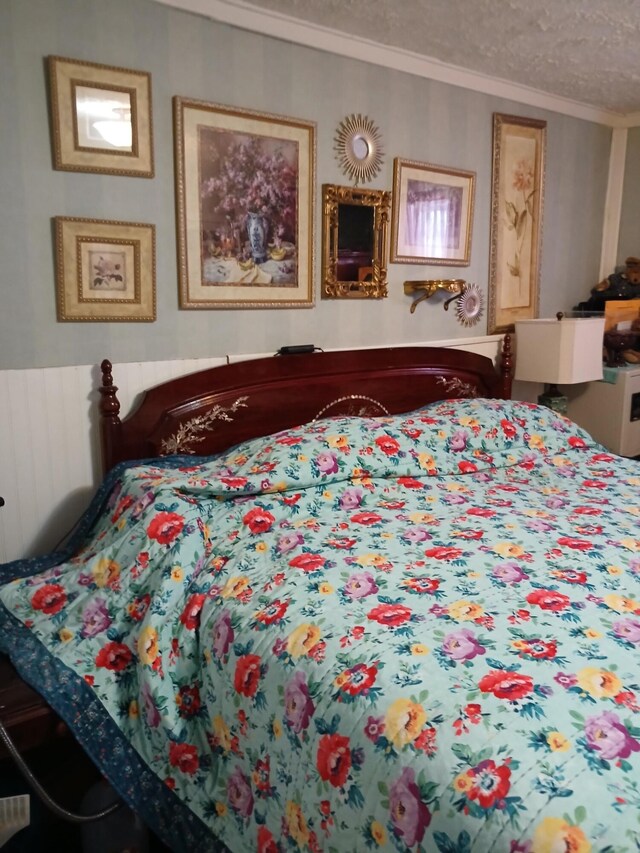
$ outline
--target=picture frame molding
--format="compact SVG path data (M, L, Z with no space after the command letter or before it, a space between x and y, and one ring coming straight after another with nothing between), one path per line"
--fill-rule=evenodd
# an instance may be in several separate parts
M313 307L315 303L315 248L314 231L316 188L316 122L256 110L241 108L174 95L173 102L177 246L180 309L290 308ZM210 120L206 127L214 130L223 129L239 135L254 135L274 139L267 131L271 128L283 128L288 140L296 140L299 147L297 169L296 264L298 279L290 294L282 296L283 286L234 282L205 285L202 279L202 236L203 228L199 200L198 211L199 221L194 225L193 218L196 175L200 179L198 163L193 161L199 156L198 143L188 136L187 119L192 125L199 116L203 121ZM197 259L198 273L193 272L196 262L194 247L197 236L200 249ZM204 289L212 287L210 298ZM220 117L216 125L215 116Z
M492 190L487 321L489 334L514 332L516 320L533 319L538 318L539 308L543 213L544 209L547 121L501 113L493 113L493 126ZM535 149L533 159L533 191L536 197L520 209L514 202L501 197L505 170L514 166L515 145L512 152L508 147L508 132L514 128L513 137L533 141ZM506 232L513 231L517 232L519 224L525 220L531 221L530 235L527 239L525 221L523 246L527 249L527 303L520 306L505 306L506 274L515 275L512 270L519 269L520 255L516 246L512 265L502 259ZM510 217L514 221L505 224L505 217ZM512 206L506 214L508 203Z
M154 158L151 75L147 72L52 55L47 57L51 113L53 164L56 170L150 178L154 177ZM108 142L104 148L82 145L80 141L77 103L74 94L78 86L115 93L128 93L131 112L131 150L108 147Z
M156 318L155 224L58 216L54 220L56 267L56 294L57 316L59 321L88 322L153 322ZM91 245L104 252L104 246L122 247L120 253L133 269L133 282L129 285L125 274L123 284L123 296L111 295L118 290L96 291L91 295L90 267L92 255Z
M475 203L475 194L476 172L398 157L394 160L393 177L391 250L390 262L395 263L433 265L442 266L470 266L472 238ZM400 219L403 209L405 212L407 202L403 176L404 171L424 172L425 176L431 176L446 184L446 178L454 179L449 183L450 187L463 186L463 202L460 222L463 247L458 257L438 257L432 254L420 255L406 251L407 244L402 245L402 229Z

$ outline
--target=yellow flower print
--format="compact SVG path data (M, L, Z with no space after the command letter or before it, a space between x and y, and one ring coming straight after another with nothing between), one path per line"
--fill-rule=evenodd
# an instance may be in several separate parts
M318 587L318 591L322 594L331 594L334 590L333 586L327 582L321 582Z
M598 639L602 637L602 633L592 628L585 628L583 632L585 636L589 639Z
M593 667L588 667L579 671L576 675L578 685L587 693L595 698L611 698L619 693L622 687L622 682L614 673Z
M220 594L224 599L232 597L237 598L249 585L249 579L244 576L237 576L228 579Z
M70 629L66 627L62 627L59 632L59 637L62 642L66 643L73 639L75 633Z
M557 731L548 732L546 739L549 746L552 751L565 752L571 748L571 742L561 733Z
M425 645L421 643L414 643L411 647L411 651L412 655L417 656L421 656L429 654L429 648Z
M151 626L146 626L141 632L138 638L137 645L138 656L143 664L152 665L158 656L158 637L156 629Z
M433 456L427 453L419 453L417 458L419 466L423 469L427 471L432 471L436 469L435 462Z
M255 544L255 550L260 553L264 553L268 551L268 546L266 542L262 541Z
M120 565L115 561L108 558L102 558L93 566L92 571L93 578L97 586L101 588L111 585L119 578L120 572Z
M348 449L349 445L347 437L344 435L337 435L333 436L327 436L326 441L329 447L341 449Z
M464 621L473 620L483 615L484 609L479 605L467 600L459 600L448 605L447 612L450 617L458 621Z
M630 477L625 480L625 483L630 484L628 485L636 486L640 485L640 477Z
M570 851L570 853L590 853L591 845L581 829L577 826L569 824L561 818L547 817L537 827L533 837L531 853L556 853L556 851Z
M355 562L362 566L378 566L386 563L386 559L381 555L373 553L369 553L360 555L355 558Z
M224 817L227 813L227 805L219 801L218 800L215 804L216 813L220 817Z
M474 571L468 571L467 573L467 577L471 579L473 579L478 578L482 576L480 572Z
M304 454L299 454L298 457L298 461L300 462L304 462L308 461L308 457Z
M521 557L525 552L523 547L512 542L500 542L493 545L492 550L499 555L503 557L516 558Z
M181 582L184 577L184 573L182 567L177 565L172 568L171 573L171 579L176 582Z
M628 538L621 540L620 544L627 549L634 552L640 551L640 540Z
M278 739L282 736L282 726L280 721L274 718L272 725L272 731L275 738Z
M248 460L247 456L243 454L240 454L234 458L234 461L235 465L240 466L244 465Z
M311 650L317 645L321 637L321 632L318 626L308 623L304 623L296 628L289 636L287 640L287 649L289 653L293 658L297 658L308 655Z
M333 497L332 491L326 490L323 493L323 498L327 500L331 500Z
M139 714L139 708L137 700L133 699L129 704L128 713L129 717L133 719L138 718Z
M231 747L231 733L223 717L218 714L212 721L214 737L225 752L229 751Z
M389 707L385 718L386 734L396 747L401 748L411 743L418 737L427 721L427 715L422 705L413 702L406 698L399 698Z
M370 829L370 834L377 846L381 846L385 844L387 839L387 835L385 830L383 826L379 822L374 820L371 824Z
M573 463L566 457L554 456L552 459L552 464L556 467L565 467Z
M533 434L529 437L528 446L531 448L540 449L544 449L545 445L544 446L544 441L539 434Z
M454 779L453 786L455 790L461 793L465 793L473 787L473 780L467 771L460 774Z
M411 522L415 524L430 524L434 522L435 518L433 514L422 512L413 512L408 517Z
M300 806L296 803L292 801L288 801L286 805L285 814L285 821L288 835L297 843L300 848L307 847L309 840L309 832L308 827Z
M611 566L607 566L607 571L610 575L614 576L618 576L622 574L623 574L623 572L622 568L618 566L610 565Z
M604 596L603 601L607 607L619 613L635 611L640 608L640 604L634 600L618 594L611 593Z

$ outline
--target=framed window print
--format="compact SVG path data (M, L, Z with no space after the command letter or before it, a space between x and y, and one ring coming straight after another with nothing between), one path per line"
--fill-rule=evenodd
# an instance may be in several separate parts
M58 319L62 321L154 321L156 317L155 278L155 226L149 224L63 217L55 217L56 280Z
M391 261L397 263L469 266L470 262L475 186L475 173L408 160L394 158L394 182L392 212L392 230Z
M313 122L174 97L178 255L180 307L192 309L309 307L313 305L315 151L315 126Z
M62 170L100 173L139 177L154 177L151 99L151 79L148 73L58 57L51 55L48 59L51 103L54 168Z

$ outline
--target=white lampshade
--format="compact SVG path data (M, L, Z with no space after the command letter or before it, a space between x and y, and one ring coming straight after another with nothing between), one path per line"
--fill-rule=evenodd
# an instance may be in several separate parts
M603 378L602 355L604 328L604 317L573 319L572 318L523 320L515 322L516 336L516 355L515 380L554 384L574 384Z

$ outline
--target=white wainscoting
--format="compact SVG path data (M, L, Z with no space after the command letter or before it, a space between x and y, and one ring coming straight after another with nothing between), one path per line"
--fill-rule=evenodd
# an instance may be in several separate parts
M88 505L101 475L97 403L100 372L98 365L0 371L0 493L6 504L0 510L0 563L47 552L63 540ZM129 412L143 390L171 378L224 363L258 356L258 354L217 358L122 364L114 364L113 373L123 416ZM497 360L501 336L490 336L423 343L421 345L448 346L477 352Z

